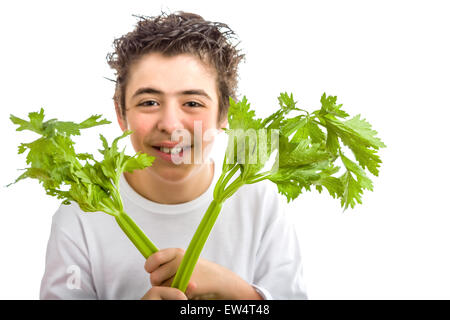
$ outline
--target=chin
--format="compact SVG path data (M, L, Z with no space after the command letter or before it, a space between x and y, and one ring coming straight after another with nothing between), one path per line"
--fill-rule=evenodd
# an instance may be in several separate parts
M183 182L194 174L195 174L195 168L186 168L184 165L183 168L180 166L171 167L159 168L155 166L152 171L153 174L158 177L158 179L162 180L167 183L179 183Z

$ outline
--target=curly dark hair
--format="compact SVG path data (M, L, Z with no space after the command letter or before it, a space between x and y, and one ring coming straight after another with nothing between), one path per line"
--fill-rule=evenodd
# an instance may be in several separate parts
M172 14L161 13L161 15L153 17L135 16L140 19L133 31L126 34L119 38L115 39L113 43L114 51L107 55L107 61L110 67L116 70L116 85L113 99L119 106L122 117L125 118L125 90L127 83L130 66L143 55L152 52L159 52L166 56L173 56L186 53L194 55L214 68L217 73L217 87L219 99L219 112L218 121L222 120L227 114L229 106L229 96L236 100L238 77L238 66L245 55L240 52L232 41L236 39L235 34L226 24L204 20L201 16L193 13L179 11Z

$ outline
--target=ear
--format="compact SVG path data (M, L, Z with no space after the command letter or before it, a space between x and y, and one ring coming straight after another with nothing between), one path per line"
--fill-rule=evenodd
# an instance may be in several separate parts
M123 116L120 108L117 102L118 101L114 101L116 116L120 127L122 131L124 131L128 129L127 121L126 120Z

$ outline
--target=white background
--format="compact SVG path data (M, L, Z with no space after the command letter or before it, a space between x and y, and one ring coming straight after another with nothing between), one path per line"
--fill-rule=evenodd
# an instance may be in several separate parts
M34 137L15 130L9 119L10 112L21 117L44 106L47 116L80 122L92 114L100 113L115 122L112 100L113 83L103 77L114 77L105 59L114 38L132 30L137 20L132 14L155 15L162 10L185 10L201 14L205 19L227 23L238 35L247 58L241 69L240 93L246 95L260 117L277 110L277 95L283 91L292 92L300 105L312 111L319 107L321 93L336 95L346 111L353 115L360 113L371 123L388 147L380 152L383 162L379 177L373 177L375 192L365 192L362 205L343 213L338 201L325 194L307 193L289 205L298 230L304 261L304 272L310 299L450 299L450 273L450 211L447 202L449 186L448 148L449 94L450 84L449 7L446 1L286 1L266 2L244 1L190 1L3 1L0 5L0 127L2 132L0 239L0 299L37 299L52 215L59 205L58 200L48 197L36 181L24 181L9 188L4 187L21 173L15 169L25 167L24 157L17 155L17 145ZM110 140L121 132L114 122L101 130ZM95 131L82 143L95 149L100 145Z

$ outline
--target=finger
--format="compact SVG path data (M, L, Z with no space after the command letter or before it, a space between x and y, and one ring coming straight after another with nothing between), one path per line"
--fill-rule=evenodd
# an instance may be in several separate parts
M160 295L161 299L166 300L187 300L187 296L181 291L179 289L168 287L159 287L161 288Z
M175 277L175 275L170 278L166 280L158 286L172 287L171 286L173 281ZM197 289L197 285L192 282L189 282L188 286L185 293L186 293L190 286L194 286L192 288L194 291L196 287Z
M174 259L169 262L158 267L157 269L150 273L150 281L153 287L154 286L164 286L168 283L167 287L168 285L169 287L177 271L179 264L179 260L181 259Z
M153 287L140 299L143 300L187 300L187 298L185 294L179 290L175 288L165 287Z
M160 286L164 286L169 287L171 286L174 279L175 275L171 277L170 278L165 280L165 281L160 284Z
M144 267L147 272L151 273L161 265L170 261L176 258L176 249L172 248L167 248L169 249L163 249L151 255L146 261Z
M194 294L196 289L197 289L197 283L190 281L188 284L187 289L186 287L185 295L190 299L194 298Z

